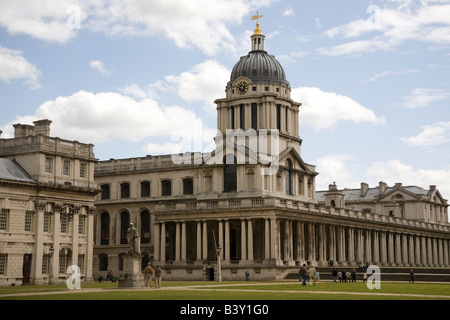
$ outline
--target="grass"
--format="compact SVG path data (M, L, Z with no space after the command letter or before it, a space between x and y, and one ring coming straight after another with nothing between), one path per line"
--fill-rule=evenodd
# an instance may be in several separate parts
M229 301L248 300L409 300L413 299L417 300L436 299L450 300L450 284L424 283L411 284L407 283L382 282L380 291L376 289L370 290L363 282L351 283L320 282L315 286L302 287L298 281L285 282L185 282L167 281L162 283L164 288L172 288L177 290L139 289L118 289L117 284L108 282L98 283L81 283L81 290L68 290L65 284L55 285L4 287L0 287L0 300L173 300L225 300Z

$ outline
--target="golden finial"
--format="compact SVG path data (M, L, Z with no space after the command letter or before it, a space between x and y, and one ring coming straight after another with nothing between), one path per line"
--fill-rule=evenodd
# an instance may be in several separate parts
M257 14L257 15L252 16L252 20L257 20L256 29L254 30L254 34L262 34L262 32L259 26L259 19L263 17L261 14L260 16L258 11Z

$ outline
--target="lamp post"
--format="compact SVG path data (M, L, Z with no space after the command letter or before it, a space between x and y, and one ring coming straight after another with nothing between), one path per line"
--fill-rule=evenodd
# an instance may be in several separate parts
M218 274L219 282L222 282L221 264L221 258L220 254L221 252L221 248L220 243L218 243L216 248L217 250L217 256L218 270Z
M49 279L48 283L50 284L52 284L54 283L53 274L53 262L54 248L52 244L51 244L49 248L49 255L50 259L49 264Z

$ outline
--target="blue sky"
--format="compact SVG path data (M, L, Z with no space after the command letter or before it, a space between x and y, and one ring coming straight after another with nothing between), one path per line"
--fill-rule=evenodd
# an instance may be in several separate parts
M101 160L137 157L178 152L181 147L173 133L180 129L201 128L203 145L187 150L209 152L216 127L215 99L224 98L224 90L234 64L250 50L250 37L256 25L250 18L259 10L261 28L266 37L266 50L282 63L291 86L293 99L303 103L300 113L300 135L303 140L301 154L304 161L318 167L317 190L326 189L333 181L341 188L358 188L363 181L374 187L382 180L391 185L397 182L427 188L435 184L446 199L450 195L450 0L422 1L380 0L366 1L210 0L87 1L75 0L46 1L0 0L0 128L3 138L13 137L12 125L47 118L53 121L51 135L95 145L96 156Z

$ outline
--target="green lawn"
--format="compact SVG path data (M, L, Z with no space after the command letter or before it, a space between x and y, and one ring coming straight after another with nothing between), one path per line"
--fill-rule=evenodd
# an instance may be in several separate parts
M413 284L405 283L383 282L380 290L369 290L364 282L352 283L321 282L314 286L302 287L299 282L178 282L167 281L162 284L165 289L179 287L175 290L141 289L130 290L117 288L117 283L104 282L100 283L81 283L81 290L68 290L64 284L58 285L0 287L0 300L231 300L309 300L409 300L414 299L421 300L437 300L441 299L450 300L450 284L418 283ZM24 295L15 295L20 293Z

